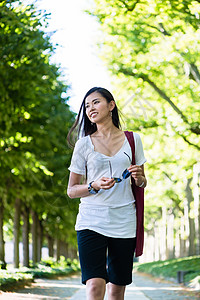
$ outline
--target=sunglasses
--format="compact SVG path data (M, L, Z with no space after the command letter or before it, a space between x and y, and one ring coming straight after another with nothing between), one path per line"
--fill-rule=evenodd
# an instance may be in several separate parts
M111 162L109 161L110 177L113 178L116 183L118 183L122 181L123 178L124 179L128 179L126 178L130 177L131 173L132 172L130 172L126 169L124 170L122 174L122 179L120 178L116 177L113 177L112 174L112 169ZM127 155L131 163L131 160L128 154L124 152L125 155Z

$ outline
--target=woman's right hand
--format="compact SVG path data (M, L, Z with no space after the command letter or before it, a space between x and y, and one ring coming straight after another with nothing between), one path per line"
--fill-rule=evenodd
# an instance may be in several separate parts
M114 178L103 177L97 180L92 183L92 187L97 190L104 189L106 190L111 188L113 187L115 183Z

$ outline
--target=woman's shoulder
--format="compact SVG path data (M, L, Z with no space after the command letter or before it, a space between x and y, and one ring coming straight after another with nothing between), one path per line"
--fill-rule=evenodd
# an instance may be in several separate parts
M75 147L82 147L88 144L89 140L89 136L83 136L85 137L80 137L76 142Z
M131 132L132 133L135 140L138 141L136 140L141 140L140 134L136 132L132 131L126 131L130 133Z
M136 140L140 140L141 138L139 133L135 132L133 132L134 137Z

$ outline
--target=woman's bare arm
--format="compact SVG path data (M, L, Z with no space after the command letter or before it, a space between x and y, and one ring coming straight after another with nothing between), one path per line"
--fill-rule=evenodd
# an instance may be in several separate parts
M76 198L88 196L90 194L88 190L88 185L86 184L81 184L82 175L74 173L75 172L70 172L70 175L68 184L67 193L70 198Z
M81 184L82 175L77 174L72 172L70 172L70 174L68 186L67 193L70 198L76 198L85 197L91 194L89 192L88 189L88 184ZM104 189L109 189L114 186L115 182L113 178L101 177L103 178L101 178L97 180L92 183L92 187L97 190Z

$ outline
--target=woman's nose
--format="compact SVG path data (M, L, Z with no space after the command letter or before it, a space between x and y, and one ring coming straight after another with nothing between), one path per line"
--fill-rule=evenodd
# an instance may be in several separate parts
M91 103L89 109L90 111L94 109L94 105L95 104Z

